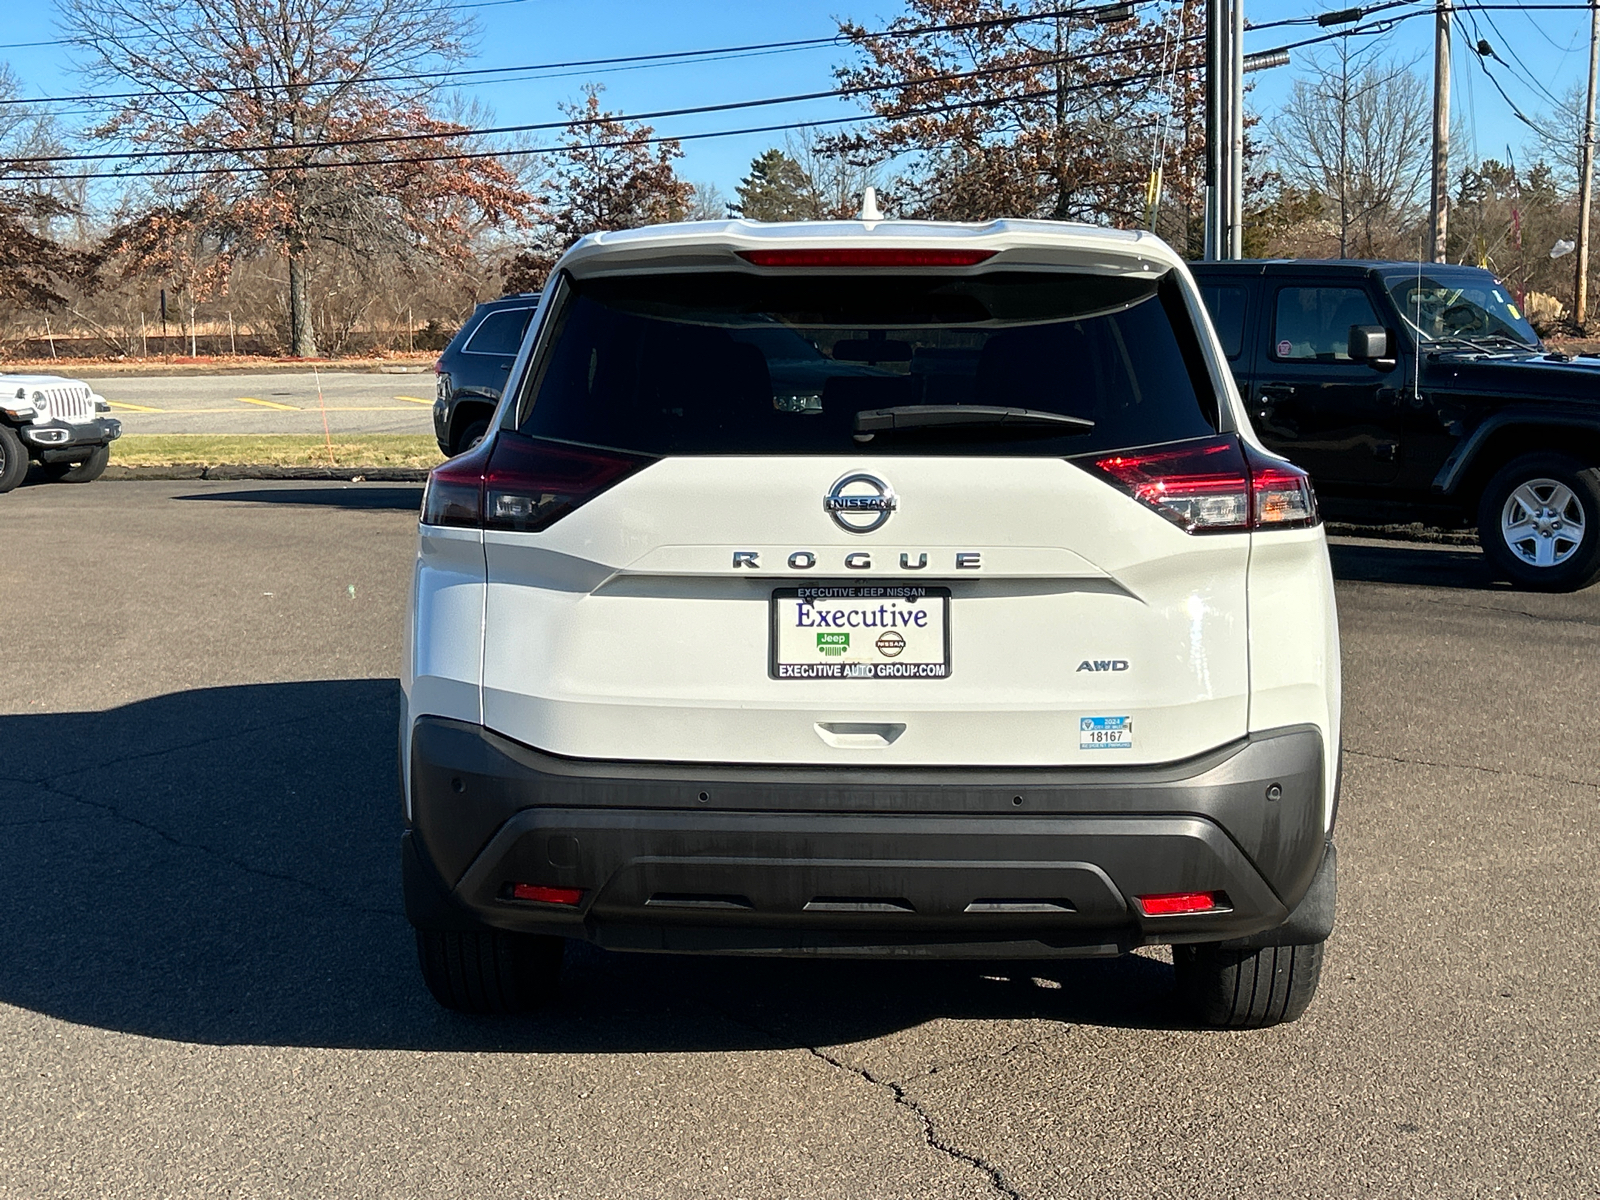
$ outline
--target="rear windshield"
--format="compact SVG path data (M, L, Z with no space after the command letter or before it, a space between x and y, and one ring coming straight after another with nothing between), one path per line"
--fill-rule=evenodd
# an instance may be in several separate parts
M728 273L660 274L573 282L523 405L522 433L655 455L754 454L889 454L1066 455L1203 436L1217 431L1216 402L1177 283L1174 279L997 271L975 276L780 276ZM929 424L924 411L890 431L862 432L858 413L972 405L1019 409L1084 419L1076 423L976 424Z

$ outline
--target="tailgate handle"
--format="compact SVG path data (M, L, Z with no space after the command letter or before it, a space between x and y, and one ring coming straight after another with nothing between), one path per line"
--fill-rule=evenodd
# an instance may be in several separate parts
M886 747L892 744L904 733L907 726L903 723L819 722L814 725L818 734L829 746L847 749L869 749Z

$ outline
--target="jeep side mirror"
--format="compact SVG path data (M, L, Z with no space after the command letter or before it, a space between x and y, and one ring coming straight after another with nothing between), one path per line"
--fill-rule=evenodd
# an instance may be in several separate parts
M1391 340L1388 330L1382 327L1352 325L1350 329L1348 343L1348 357L1354 361L1368 361L1385 359L1391 357Z

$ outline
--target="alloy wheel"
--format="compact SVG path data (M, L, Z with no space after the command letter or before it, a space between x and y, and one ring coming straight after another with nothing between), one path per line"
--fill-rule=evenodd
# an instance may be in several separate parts
M1530 567L1547 568L1561 566L1577 552L1585 537L1586 515L1579 497L1566 485L1550 478L1535 478L1516 487L1506 499L1501 516L1501 534L1508 549Z

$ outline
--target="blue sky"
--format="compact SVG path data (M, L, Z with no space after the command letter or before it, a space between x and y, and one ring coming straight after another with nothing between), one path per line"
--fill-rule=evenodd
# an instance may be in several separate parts
M902 11L887 0L807 0L739 5L709 0L528 0L475 9L482 31L477 56L467 66L493 67L825 36L835 33L841 16L874 25ZM467 92L488 105L500 125L557 119L559 102L575 98L587 80L605 83L604 104L630 113L826 89L843 52L835 46L817 49L649 69L599 71L591 69L472 88ZM1481 31L1508 60L1514 48L1532 75L1557 97L1582 83L1588 60L1585 12L1478 13ZM1453 105L1468 144L1458 148L1463 157L1503 156L1508 142L1521 160L1532 137L1458 42ZM687 142L680 172L691 181L713 183L729 196L754 155L783 139L781 133ZM843 116L857 110L848 102L826 100L800 105L657 122L660 132L682 134L721 128ZM64 46L0 49L31 96L80 90ZM58 36L49 0L25 0L10 6L1 39L8 43L42 41ZM1432 19L1421 15L1401 23L1385 44L1395 54L1431 73ZM1252 106L1270 115L1305 61L1303 50L1294 65L1252 75ZM1251 21L1264 22L1343 6L1344 0L1262 0L1246 8ZM1511 97L1531 117L1550 108L1550 101L1504 67L1492 64ZM1314 25L1247 34L1247 50L1264 49L1320 32Z

